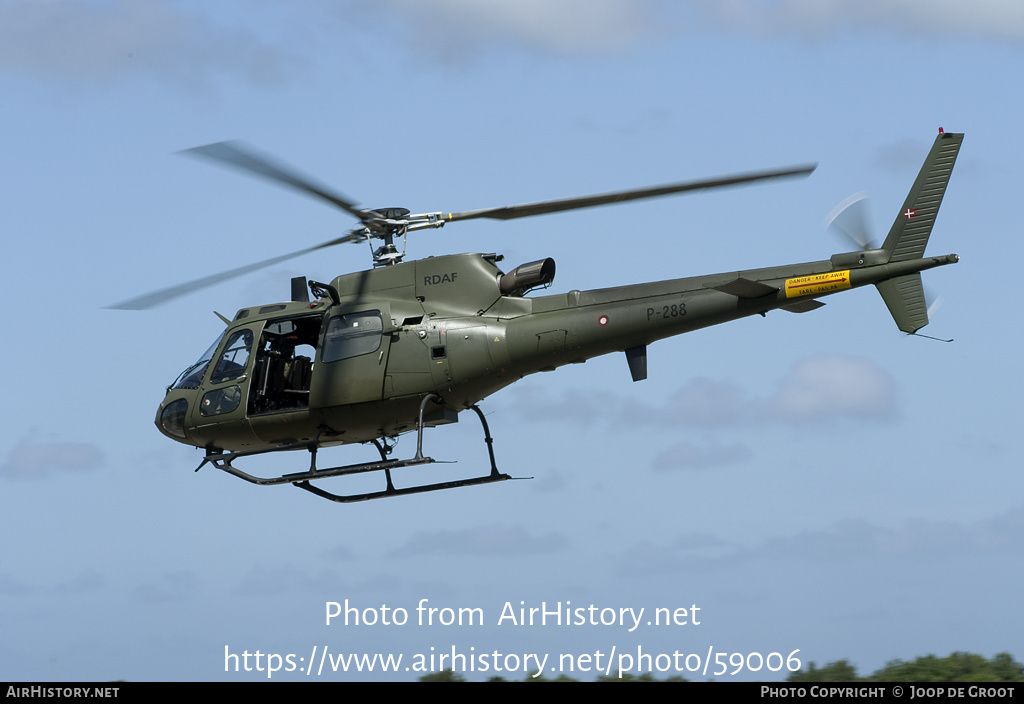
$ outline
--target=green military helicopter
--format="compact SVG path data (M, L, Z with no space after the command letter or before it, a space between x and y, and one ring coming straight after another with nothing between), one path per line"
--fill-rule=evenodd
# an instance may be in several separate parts
M325 200L361 221L359 226L342 237L307 249L126 301L113 308L141 309L254 270L333 245L379 239L372 270L338 276L330 284L293 278L291 301L240 309L214 344L169 387L156 415L156 427L169 438L207 451L198 469L208 464L257 485L291 484L333 501L352 502L501 481L512 478L497 470L489 428L477 402L527 375L613 352L624 352L633 381L646 379L646 345L660 339L776 309L800 313L822 307L820 297L871 284L876 286L900 330L913 334L929 321L919 272L959 261L957 254L927 258L923 254L964 135L940 132L884 243L814 262L535 297L524 295L553 281L556 263L550 258L502 271L497 254L455 254L405 262L394 241L410 232L478 218L510 219L690 191L807 174L813 165L592 196L465 212L412 214L404 208L362 209L313 181L233 143L217 143L186 152L237 167ZM487 475L396 489L391 470L435 462L423 453L423 429L456 421L463 410L473 410L481 421L491 465ZM252 476L233 465L243 457L298 450L310 452L309 470L268 478ZM316 466L320 448L351 443L373 443L381 461L328 468ZM387 487L370 493L336 495L310 483L316 479L383 471ZM410 459L388 459L398 435L416 431L417 453Z

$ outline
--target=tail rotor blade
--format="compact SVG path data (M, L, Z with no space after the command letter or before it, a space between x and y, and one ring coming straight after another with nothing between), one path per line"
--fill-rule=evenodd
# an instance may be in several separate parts
M925 296L927 307L927 314L930 321L942 307L943 301L942 297L929 289L925 289Z
M852 195L837 205L825 219L825 227L840 234L856 245L856 248L865 250L877 248L877 244L870 231L866 210L867 192L862 191Z

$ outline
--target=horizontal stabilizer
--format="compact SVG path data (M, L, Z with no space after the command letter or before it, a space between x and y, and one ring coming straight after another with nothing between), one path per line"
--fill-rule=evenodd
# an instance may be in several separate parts
M928 324L928 313L920 273L914 273L879 282L876 286L886 304L898 327L901 331L911 334Z

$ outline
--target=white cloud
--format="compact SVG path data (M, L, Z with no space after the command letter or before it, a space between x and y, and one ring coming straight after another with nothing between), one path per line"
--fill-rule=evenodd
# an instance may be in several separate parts
M245 596L261 596L337 590L348 586L338 573L331 569L322 569L314 573L303 567L296 567L290 564L275 566L256 565L243 576L237 588L238 593Z
M424 555L434 554L502 556L546 553L560 550L566 548L566 541L563 536L551 533L541 536L531 536L521 527L505 527L493 525L462 530L419 532L410 537L406 545L394 552L395 556Z
M968 524L929 520L910 520L894 525L876 525L860 519L840 520L824 530L805 530L791 535L770 538L752 547L736 545L701 534L679 537L670 546L643 542L624 552L620 559L620 569L632 573L638 571L650 572L683 571L691 569L728 568L760 560L806 562L816 564L854 560L894 559L902 561L920 559L947 559L955 555L1004 555L1013 560L1024 548L1024 510L1016 509L992 518Z
M945 35L1018 40L1024 37L1024 6L1016 0L975 0L971 2L956 0L780 0L766 2L762 0L702 0L697 7L703 19L721 28L762 35L791 34L820 39L844 31L879 32L901 36Z
M868 419L883 419L894 414L894 387L891 378L871 361L863 358L839 356L821 356L803 360L781 381L779 390L768 402L769 411L788 421L803 422L832 417L850 417Z
M34 588L9 573L0 573L0 594L7 596L25 596L35 593Z
M752 452L746 445L740 444L720 445L716 444L706 445L699 445L685 441L676 444L655 457L652 464L654 469L694 468L699 469L723 466L741 462L753 456Z
M187 601L195 598L199 590L200 584L199 580L192 571L180 570L179 571L162 574L157 581L147 583L137 586L134 590L135 597L141 602L149 604L158 604Z
M14 447L7 459L0 467L0 475L10 479L36 479L44 477L53 472L66 471L76 472L94 470L103 463L103 454L96 446L86 443L61 442L39 443L23 441Z
M620 398L607 391L571 389L560 398L544 398L540 387L516 389L520 399L514 403L526 420L545 422L568 422L589 425L605 423L612 427L629 427L655 423L675 428L686 427L704 430L745 426L762 426L780 423L803 424L838 420L879 421L888 419L896 414L895 384L891 376L869 359L836 355L821 355L802 360L780 381L776 393L764 398L753 397L733 382L700 377L693 379L678 390L663 408L634 399ZM693 461L707 461L723 452L691 448ZM740 455L734 447L731 453L734 459ZM695 457L701 453L705 454L705 460Z
M373 18L372 32L399 28L406 43L443 64L465 63L493 46L517 46L541 53L584 55L615 53L645 43L720 31L758 36L795 36L818 41L847 32L900 37L943 36L1020 41L1024 36L1024 6L1016 0L978 0L969 3L954 0L698 0L683 4L660 0L520 0L514 3L491 0L377 0L360 4L364 15ZM352 9L346 5L343 18L339 9L333 12L351 26ZM331 4L319 4L320 8L332 9Z
M633 45L659 29L654 20L656 5L632 0L520 0L514 2L497 2L493 0L379 0L362 6L370 14L386 13L393 20L381 23L389 27L402 27L404 36L420 50L445 63L463 63L487 48L497 45L521 46L544 53L567 54L590 54L616 52Z
M736 383L699 377L694 379L675 393L667 411L671 415L673 424L680 423L690 426L706 427L725 427L737 425L749 414L750 401Z
M454 32L481 42L490 39L514 38L535 46L562 51L605 50L622 46L634 40L649 27L644 14L644 4L626 0L518 0L514 2L495 2L491 0L388 0L393 7L418 16L436 29L435 37L440 41L448 40Z
M58 584L56 588L59 593L68 594L82 594L93 593L101 589L106 586L107 581L100 572L94 569L89 569L79 574L68 581Z
M157 0L109 0L105 2L83 2L79 0L16 0L0 4L0 68L48 78L54 77L76 81L140 73L159 76L183 83L203 82L211 71L225 70L242 74L256 83L277 81L286 62L282 54L244 31L217 27L204 16L183 11L173 2Z

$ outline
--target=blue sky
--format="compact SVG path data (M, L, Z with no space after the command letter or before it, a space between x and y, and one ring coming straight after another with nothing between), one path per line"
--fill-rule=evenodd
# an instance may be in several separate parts
M4 136L2 297L10 304L0 458L0 680L260 680L268 672L225 672L225 651L294 654L389 653L406 658L395 675L274 673L273 679L415 679L404 667L418 653L537 654L637 653L792 653L819 664L847 657L865 674L893 659L959 650L1024 657L1019 599L1024 529L1019 433L1018 229L1005 220L1020 192L1019 75L1024 66L1024 10L1015 2L748 1L671 3L654 0L251 2L9 0L0 5L0 121ZM559 263L552 293L819 259L848 246L824 230L823 219L844 197L867 189L872 229L887 232L939 127L967 134L927 251L961 254L962 262L924 275L944 305L924 333L956 339L948 345L901 335L874 290L852 291L803 316L779 312L666 340L649 348L649 380L633 384L621 354L527 378L484 402L501 469L534 479L346 507L285 487L255 487L198 465L201 454L161 436L151 423L164 389L224 328L213 312L287 299L292 275L324 280L369 265L365 244L315 253L142 313L103 308L131 296L316 244L348 231L352 219L308 198L173 152L222 139L244 139L365 205L460 211L817 161L817 172L800 180L498 223L476 221L410 237L412 258L461 251L502 252L508 267L549 256ZM699 626L499 626L505 603L619 609L700 608ZM487 466L476 420L468 417L427 436L429 454L470 475ZM364 608L408 609L409 625L325 625L325 604L346 601ZM413 624L421 599L438 608L479 608L483 625L426 627ZM306 460L299 454L262 461L267 472L296 471ZM335 452L340 464L373 457L358 446Z

